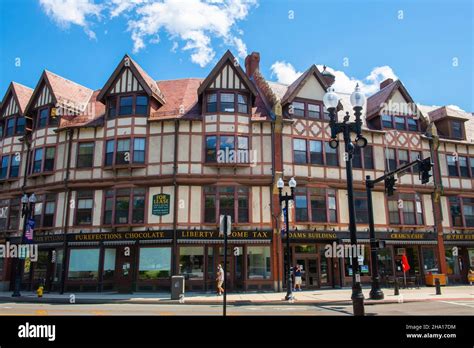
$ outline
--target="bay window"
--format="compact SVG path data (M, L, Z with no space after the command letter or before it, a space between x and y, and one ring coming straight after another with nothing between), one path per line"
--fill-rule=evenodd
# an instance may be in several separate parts
M235 111L235 107L234 103L235 95L234 93L220 93L220 111L223 112L233 112Z
M336 190L332 189L316 188L295 188L295 220L298 222L315 222L319 223L326 222L337 222L336 194Z
M132 115L133 105L133 96L125 96L119 98L119 115L121 116L128 115Z
M418 131L418 124L416 120L412 118L407 118L408 130L411 131Z
M216 162L217 160L217 136L208 136L206 137L206 141L205 158L206 162Z
M15 118L11 118L6 121L6 127L5 136L8 137L13 136L14 134L15 122Z
M109 225L113 224L117 225L126 224L143 224L145 221L145 197L146 193L144 188L127 188L126 189L106 190L105 193L104 218L104 224Z
M119 165L123 164L127 164L130 163L130 139L118 139L117 142L117 146L115 160L115 164Z
M148 97L146 96L136 96L135 114L140 115L147 115L148 111Z
M94 191L90 190L77 191L76 218L76 225L92 225L92 219L94 203Z
M50 109L48 108L41 108L43 109L39 109L38 113L37 128L42 128L46 127L48 123L48 119L50 115Z
M395 116L394 118L395 120L395 128L398 130L405 130L405 121L404 117Z
M206 110L208 112L216 112L217 110L217 93L212 93L207 95L207 99Z
M249 188L242 186L229 186L225 187L207 186L204 189L204 223L217 223L217 217L221 215L229 215L232 217L232 221L238 223L245 223L249 222Z
M393 119L391 115L387 115L386 114L382 115L382 124L383 128L393 128Z
M248 100L247 96L240 94L237 95L238 99L238 112L241 113L247 114L248 112Z
M117 115L117 98L115 97L111 97L108 101L108 110L107 114L109 119L112 119L116 117Z
M43 172L50 172L54 170L55 158L55 153L56 147L46 147L44 148L38 148L34 150L33 164L32 169L32 173L35 174Z

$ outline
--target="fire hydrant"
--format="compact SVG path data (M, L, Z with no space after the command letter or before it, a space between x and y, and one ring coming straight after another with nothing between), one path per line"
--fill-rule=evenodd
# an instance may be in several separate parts
M41 298L43 295L43 286L39 286L36 292L37 292L38 297Z

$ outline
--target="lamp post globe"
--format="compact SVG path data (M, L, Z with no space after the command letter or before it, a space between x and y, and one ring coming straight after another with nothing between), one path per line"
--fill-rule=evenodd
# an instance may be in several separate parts
M284 185L284 182L282 178L279 178L278 182L277 180L277 186L279 189L283 189Z
M339 102L339 97L335 92L333 87L329 87L327 91L323 97L323 102L326 108L328 109L332 108L336 108Z
M294 177L292 177L289 182L289 187L291 188L295 188L297 184L296 179L295 181Z
M365 102L365 97L363 93L361 91L358 82L353 93L351 94L350 99L351 104L354 108L357 107L363 107L363 106Z

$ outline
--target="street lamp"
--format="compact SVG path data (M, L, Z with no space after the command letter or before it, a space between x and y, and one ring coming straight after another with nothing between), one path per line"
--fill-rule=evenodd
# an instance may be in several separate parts
M279 200L281 207L283 202L285 203L285 207L283 210L285 225L286 238L287 260L288 274L287 289L287 293L284 300L290 300L294 299L292 291L293 285L292 283L291 270L290 245L289 240L289 212L289 201L294 199L294 190L297 184L293 176L288 183L291 190L290 196L286 191L284 196L282 192L284 186L284 182L282 178L279 178L277 185L279 192Z
M329 113L330 118L331 138L329 145L333 148L337 148L339 144L336 136L342 132L345 146L345 155L348 198L349 218L349 228L352 251L357 251L357 234L355 219L354 193L353 188L352 159L355 146L362 148L367 145L367 141L362 135L362 128L361 111L365 101L365 96L360 90L358 83L350 98L351 103L353 107L355 118L355 122L349 122L350 115L348 111L344 117L343 122L336 122L337 111L336 109L339 103L339 97L335 92L333 87L329 87L327 93L323 96L323 101ZM351 261L352 267L352 293L353 311L356 316L364 316L364 296L362 292L360 281L360 275L357 255L353 252ZM354 143L351 139L351 133L355 133Z
M26 194L23 195L21 199L22 207L23 227L22 237L21 239L21 243L25 243L25 237L28 221L30 218L34 209L35 204L37 200L34 193L29 196ZM16 263L14 291L11 297L17 297L21 296L20 292L21 284L22 273L24 265L24 261L21 257Z

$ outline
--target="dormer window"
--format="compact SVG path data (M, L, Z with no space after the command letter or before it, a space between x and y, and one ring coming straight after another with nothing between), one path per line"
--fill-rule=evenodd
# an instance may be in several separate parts
M308 104L308 116L311 118L320 118L320 105L312 104Z
M127 115L131 115L132 114L133 104L133 97L131 96L128 96L124 97L120 97L119 114L121 116Z
M206 94L206 99L205 112L208 113L222 112L225 113L233 113L237 112L243 114L249 114L249 101L248 95L239 93L227 92L214 92Z
M305 117L313 119L321 119L328 120L330 119L329 114L325 108L324 108L323 104L315 101L314 102L300 101L293 101L288 108L288 114L292 116L301 117Z
M463 124L461 121L453 120L451 122L451 128L452 138L457 139L464 139L463 132Z
M15 119L13 118L11 118L7 120L6 131L5 133L6 137L9 137L14 135Z
M123 117L135 115L141 115L146 116L148 113L148 105L149 103L148 96L142 95L128 95L124 96L118 97L113 97L109 98L107 108L107 113L108 119L113 119L118 116Z
M37 128L43 128L47 126L49 114L49 108L43 108L38 111L38 115Z
M304 103L298 102L293 102L292 105L293 111L293 115L298 116L304 117L305 115L305 107Z
M382 129L393 129L407 131L415 131L413 132L419 131L418 121L411 116L398 115L394 116L385 114L382 114L381 119L382 117Z

